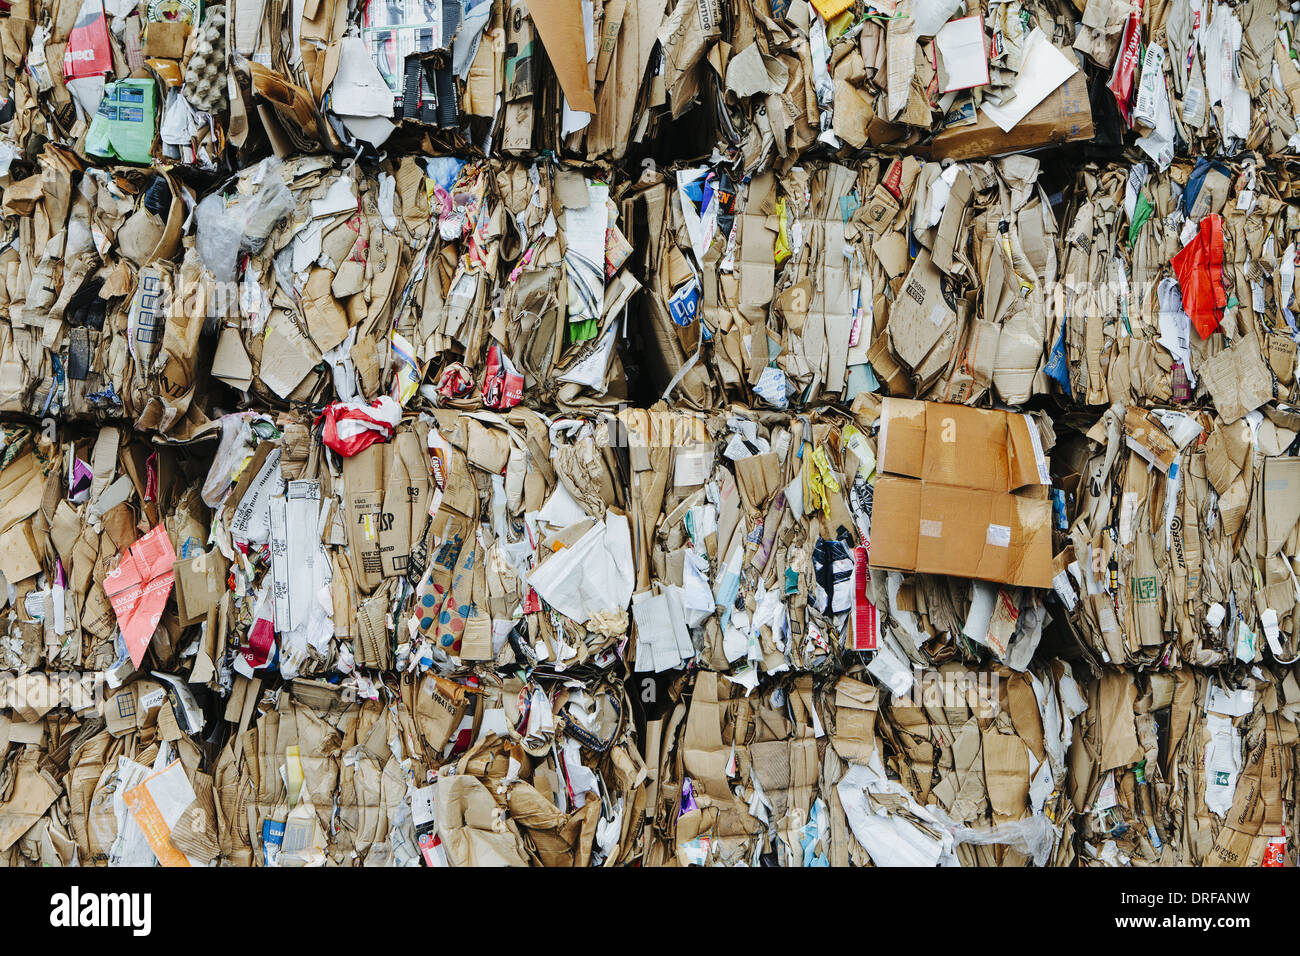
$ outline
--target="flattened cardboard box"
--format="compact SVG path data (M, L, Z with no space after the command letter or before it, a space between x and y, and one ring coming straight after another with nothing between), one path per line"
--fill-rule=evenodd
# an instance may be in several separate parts
M972 578L1020 586L1045 588L1051 586L1051 501L927 482L883 475L877 482L874 497L871 559L873 568Z
M1024 415L889 397L882 404L878 464L881 473L874 490L871 550L873 568L951 575L1022 586L1047 587L1051 585L1051 503L1039 490L1048 480L1045 459L1038 445L1036 429Z
M1089 140L1095 135L1085 75L1077 71L1009 131L1005 132L981 111L974 124L946 129L936 135L929 147L929 158L961 160L991 156L1069 142Z
M180 560L173 565L175 591L179 622L183 626L188 626L204 619L210 610L217 606L226 590L226 575L229 564L217 549Z

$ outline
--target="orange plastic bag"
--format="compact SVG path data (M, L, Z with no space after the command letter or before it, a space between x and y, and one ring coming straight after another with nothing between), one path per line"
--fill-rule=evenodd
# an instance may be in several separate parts
M1226 302L1226 294L1222 281L1222 270L1224 251L1221 217L1216 213L1202 218L1197 234L1184 249L1172 258L1171 264L1179 283L1184 309L1201 338L1205 339L1218 329Z

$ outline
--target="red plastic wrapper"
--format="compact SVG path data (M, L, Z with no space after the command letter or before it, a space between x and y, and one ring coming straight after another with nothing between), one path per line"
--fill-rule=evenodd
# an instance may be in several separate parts
M276 647L276 639L273 621L268 618L260 617L253 622L248 633L248 645L242 649L242 655L249 668L253 670L265 667L273 658Z
M1284 826L1281 835L1273 837L1269 840L1261 866L1268 868L1285 868L1286 838L1285 828Z
M493 345L488 352L486 372L482 389L483 402L487 407L498 411L511 408L519 404L522 399L524 381L523 376L519 373L498 345Z
M1222 220L1218 214L1211 214L1202 219L1197 234L1184 249L1172 258L1171 265L1177 277L1182 296L1183 308L1202 339L1206 339L1219 327L1227 301L1222 279L1224 251Z
M1107 87L1115 97L1118 108L1126 126L1131 129L1133 125L1132 112L1136 97L1138 64L1141 52L1141 3L1130 15L1126 21L1119 50Z
M474 378L469 369L460 363L453 363L441 373L437 386L437 391L442 399L452 400L464 397L474 389Z
M871 577L868 548L858 547L853 549L854 570L853 587L854 601L852 610L853 640L853 651L877 650L880 633L880 624L877 608L868 596L868 587Z
M352 457L374 443L391 439L401 418L401 406L390 396L382 396L368 405L360 402L336 402L326 407L316 420L316 424L324 423L321 441L343 457Z

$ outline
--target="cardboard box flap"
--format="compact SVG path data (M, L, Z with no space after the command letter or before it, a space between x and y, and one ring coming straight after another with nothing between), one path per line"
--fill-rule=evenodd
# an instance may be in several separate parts
M924 459L921 477L928 483L938 483L990 491L1008 491L1009 485L1006 414L1001 412L991 412L953 404L926 403Z
M910 570L916 567L921 507L921 482L909 479L881 476L876 482L874 490L870 558L872 566L885 569Z
M884 473L921 478L925 451L926 421L926 403L918 400L888 397L882 401L877 456L879 470Z
M1009 483L1007 489L1013 491L1027 486L1051 484L1049 462L1043 449L1038 427L1029 415L1007 413Z
M991 496L989 521L986 528L983 552L976 577L1021 586L1047 588L1052 584L1051 534L1051 506L1048 500L1026 498L1014 495Z

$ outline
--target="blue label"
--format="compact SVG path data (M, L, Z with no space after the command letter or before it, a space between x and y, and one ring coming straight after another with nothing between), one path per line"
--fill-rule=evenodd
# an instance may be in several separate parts
M672 295L668 302L670 314L675 324L682 327L687 327L695 321L699 311L700 287L697 280L693 279Z

